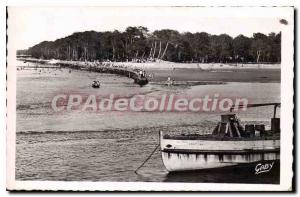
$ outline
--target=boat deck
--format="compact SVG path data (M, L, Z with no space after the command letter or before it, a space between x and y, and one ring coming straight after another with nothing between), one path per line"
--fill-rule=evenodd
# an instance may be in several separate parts
M170 134L163 135L163 139L180 140L203 140L222 141L244 141L263 140L279 140L280 138L280 133L269 133L263 136L245 137L226 137L217 136L210 134L203 135L197 134L191 134L187 135L183 134L179 135L168 135Z

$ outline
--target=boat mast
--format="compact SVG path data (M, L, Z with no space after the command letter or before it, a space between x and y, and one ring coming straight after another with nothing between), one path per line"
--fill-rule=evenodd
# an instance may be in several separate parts
M273 118L276 118L276 110L279 105L280 107L280 103L276 104L274 104L274 111Z
M273 105L274 107L273 118L276 118L276 113L277 107L280 107L281 103L260 103L258 104L247 104L246 106L244 105L232 105L230 109L230 113L231 111L232 113L233 109L238 109L246 107L249 108L255 107L268 106Z

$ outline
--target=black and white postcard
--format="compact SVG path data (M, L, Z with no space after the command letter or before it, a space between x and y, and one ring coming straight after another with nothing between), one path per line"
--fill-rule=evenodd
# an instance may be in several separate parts
M293 175L293 129L294 7L161 7L157 7L45 6L7 6L7 190L137 191L291 191Z

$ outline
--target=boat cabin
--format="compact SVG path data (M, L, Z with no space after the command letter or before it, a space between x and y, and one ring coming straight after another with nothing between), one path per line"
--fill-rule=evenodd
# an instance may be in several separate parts
M213 131L212 135L220 137L245 137L245 131L243 127L241 125L235 114L224 114L226 115L221 115L221 120L218 124Z
M225 137L230 138L245 138L262 137L271 136L277 133L280 133L280 118L273 117L271 120L271 130L266 130L265 125L263 124L246 124L244 128L240 122L240 121L234 113L231 113L227 114L221 115L221 120L217 125L213 131L212 135L216 137L220 137L221 138Z
M260 123L256 124L248 124L242 125L236 114L231 111L226 114L221 115L221 119L216 126L211 134L191 134L171 135L167 134L162 137L165 139L178 139L182 140L187 139L204 139L239 140L241 139L246 140L258 139L262 138L267 139L276 138L280 138L280 118L276 118L276 108L280 106L280 103L266 103L262 104L248 104L247 107L256 107L274 105L274 114L272 119L271 117L271 129L267 130L265 125ZM236 106L239 107L245 107L243 106Z

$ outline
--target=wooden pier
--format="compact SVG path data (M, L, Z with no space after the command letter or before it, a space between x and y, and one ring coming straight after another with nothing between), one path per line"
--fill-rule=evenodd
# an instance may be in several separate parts
M50 61L46 60L30 59L25 59L21 58L17 60L20 60L26 62L36 63L43 64L42 66L29 66L32 68L45 68L43 67L51 68L55 68L60 67L74 69L81 70L85 70L94 72L105 73L115 74L123 76L130 78L134 80L134 83L138 84L141 86L145 85L149 82L144 71L139 69L135 69L119 66L114 66L113 63L102 63L86 62L64 61L59 61L52 63ZM27 68L27 65L23 67Z

